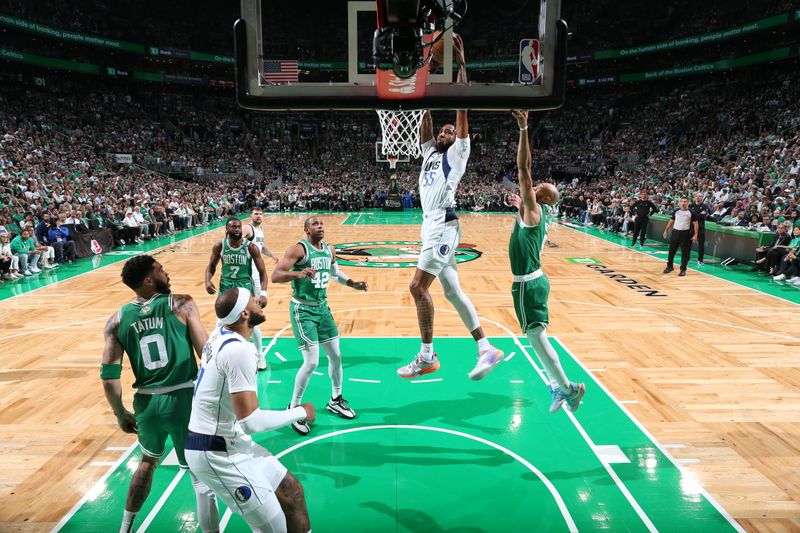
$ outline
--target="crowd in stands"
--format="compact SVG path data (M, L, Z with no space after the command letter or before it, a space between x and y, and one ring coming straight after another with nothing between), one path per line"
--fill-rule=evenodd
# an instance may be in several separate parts
M375 114L351 112L257 114L239 110L230 95L128 83L94 84L81 78L65 79L56 87L37 88L4 74L5 91L0 97L0 232L9 234L7 245L0 240L0 274L12 279L73 260L70 232L109 229L118 247L182 230L258 205L269 212L324 210L347 211L383 207L388 196L389 172L386 164L375 162L375 141L381 138ZM795 104L800 98L797 74L772 72L771 78L761 74L688 82L640 84L620 88L572 91L563 109L538 116L531 124L535 179L554 179L562 190L564 216L611 231L626 232L631 228L630 203L646 191L662 213L670 213L681 196L699 194L713 209L712 221L754 230L775 232L785 224L798 227L798 182L800 114ZM515 186L517 132L506 113L471 113L472 156L455 198L460 208L475 211L507 211L506 196ZM416 162L398 165L398 188L404 207L418 207ZM781 266L775 251L764 267L776 277ZM452 118L452 113L434 112L436 125ZM131 154L133 164L118 163L114 154Z

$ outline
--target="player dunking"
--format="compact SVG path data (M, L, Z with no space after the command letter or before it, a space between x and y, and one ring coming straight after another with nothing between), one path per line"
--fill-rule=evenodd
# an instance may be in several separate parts
M251 212L251 223L243 225L243 238L250 241L257 246L262 254L270 258L277 264L278 258L273 255L265 245L264 232L262 225L263 211L258 208L253 208ZM261 288L260 273L256 270L252 271L253 294L260 294ZM262 333L260 328L257 327L253 329L253 342L258 347L263 345ZM259 370L263 370L267 368L266 358L262 355L259 361Z
M131 480L120 530L125 533L132 531L136 516L149 493L154 472L165 451L166 437L171 436L181 468L188 468L185 458L184 449L191 409L193 382L197 374L197 365L192 349L200 354L207 339L196 305L190 295L173 295L170 290L169 276L151 255L139 255L128 260L122 270L122 281L136 293L137 298L123 307L107 321L104 332L105 342L100 373L106 398L124 432L137 434L143 457ZM192 473L192 484L196 494L198 519L202 532L215 532L219 530L218 512L213 492ZM127 354L135 377L134 414L128 412L122 404L120 379L123 351Z
M328 369L333 393L326 409L343 418L352 420L357 415L342 396L343 371L338 329L327 303L327 287L331 279L356 290L367 291L367 282L353 280L339 270L333 247L324 241L325 226L319 217L309 217L304 224L306 238L289 247L271 275L273 283L292 282L292 298L290 304L290 321L304 361L297 373L290 408L299 405L314 371L318 365L320 344L328 357ZM310 431L309 421L303 419L293 423L292 427L301 435L307 435Z
M520 130L517 160L521 198L516 198L513 203L519 210L509 242L509 258L513 276L512 295L519 323L550 379L548 387L552 398L549 412L554 413L564 404L567 410L576 411L585 393L585 384L569 382L563 370L559 358L547 339L546 330L549 320L548 308L549 282L541 269L541 255L546 239L552 211L559 198L559 192L552 184L544 183L533 189L531 173L531 156L527 131L528 111L515 111L513 115Z
M205 274L205 284L207 292L213 295L217 290L213 282L213 278L218 262L222 260L222 269L218 296L233 287L244 287L257 297L262 306L266 306L267 275L261 252L258 246L243 237L242 224L238 218L230 217L226 223L226 237L220 242L214 245ZM262 334L260 329L257 325L253 330L253 342L259 355L258 367L259 371L267 369L266 359L263 353ZM256 274L259 278L256 283Z
M455 126L446 123L435 138L433 134L433 124L430 112L426 112L420 127L420 137L422 141L423 161L419 179L420 195L424 217L421 232L422 248L410 291L415 301L421 337L421 348L414 361L396 371L401 378L414 378L437 371L441 365L433 348L433 329L434 309L429 289L434 279L439 279L447 299L455 307L461 319L478 344L478 362L468 376L474 380L482 380L503 358L503 353L492 346L485 336L473 305L461 289L456 268L455 253L460 240L460 226L455 211L455 191L465 171L470 151L467 110L458 110ZM467 82L463 42L459 36L454 35L454 55L459 65L458 83Z

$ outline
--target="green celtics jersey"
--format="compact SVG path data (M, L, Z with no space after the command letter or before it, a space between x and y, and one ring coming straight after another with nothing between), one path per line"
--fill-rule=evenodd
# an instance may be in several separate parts
M252 275L252 257L249 251L249 240L243 239L242 244L238 247L234 248L229 245L227 238L223 238L222 243L221 255L222 263L221 279L233 282L250 280Z
M156 294L146 302L132 302L122 307L118 312L119 324L117 332L117 338L128 355L136 379L133 388L171 387L194 380L198 372L188 328L173 314L172 294Z
M537 226L531 227L524 226L521 218L517 216L509 244L509 256L513 275L524 275L535 271L541 268L541 261L540 257L546 240L548 227L551 221L551 206L540 204L541 210L541 217L540 222Z
M304 278L292 280L293 297L299 301L324 302L327 297L327 287L330 280L330 271L333 257L328 244L324 240L320 244L323 249L318 249L305 239L298 242L305 248L305 256L303 260L295 264L291 271L300 271L306 268L313 268L316 272L314 279Z

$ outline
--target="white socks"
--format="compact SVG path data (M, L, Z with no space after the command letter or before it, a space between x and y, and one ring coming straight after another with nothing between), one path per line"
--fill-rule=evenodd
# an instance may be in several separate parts
M427 343L421 343L421 347L419 353L423 361L428 362L432 362L434 354L433 347L433 343L425 344Z
M486 337L485 337L478 340L477 343L479 353L480 353L487 350L491 348L491 345Z
M137 512L132 512L125 510L123 516L122 523L120 529L120 533L130 533L133 529L133 524L137 515Z

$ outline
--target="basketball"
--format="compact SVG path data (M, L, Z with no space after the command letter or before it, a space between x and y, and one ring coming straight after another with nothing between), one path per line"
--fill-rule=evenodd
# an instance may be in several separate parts
M444 51L445 39L443 38L434 43L431 50L431 65L436 66L441 65L444 61ZM433 34L433 42L440 37L442 31L438 31Z

